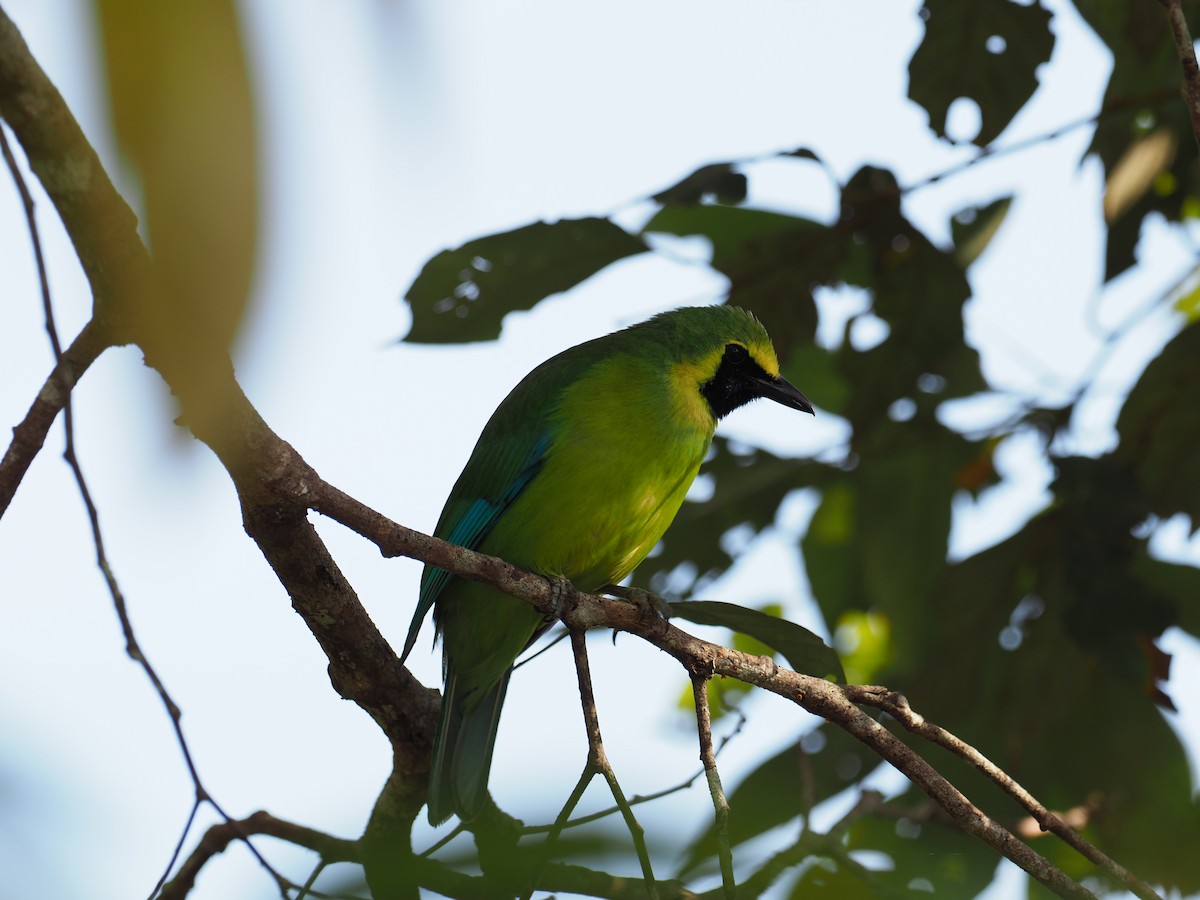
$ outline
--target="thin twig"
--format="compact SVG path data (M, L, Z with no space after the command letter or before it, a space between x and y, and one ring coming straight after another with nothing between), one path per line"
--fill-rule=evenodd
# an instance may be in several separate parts
M1097 123L1106 116L1135 107L1152 106L1165 103L1173 99L1173 92L1160 90L1128 97L1114 98L1104 103L1096 113L1063 124L1050 131L998 147L991 145L979 149L968 159L932 175L919 179L900 188L899 193L909 194L943 181L970 169L982 162L1013 154L1062 137L1071 132Z
M602 774L608 784L615 802L620 808L640 862L649 898L657 900L658 894L656 882L644 837L644 830L636 818L621 788L604 749L599 723L586 648L586 632L581 629L573 629L568 626L577 670L579 690L589 745L589 766Z
M514 671L530 663L551 649L567 637L567 632L564 630L543 641L544 645L532 654L518 661L513 667Z
M200 795L196 793L188 816L165 867L149 896L153 900L160 892L181 856L183 848L190 833L200 810L203 804L203 800Z
M546 833L558 826L560 830L578 827L601 820L621 811L620 807L615 804L604 809L560 823L525 826L522 830L522 835L532 835ZM628 798L628 805L632 807L663 798L690 788L704 773L702 767L689 778L670 787L646 794L639 794Z
M78 377L108 345L96 338L96 330L90 323L72 345L69 358L63 351L54 319L46 265L36 217L35 203L10 146L5 129L0 125L0 152L11 174L23 206L35 261L43 308L44 327L47 332L56 364L54 369L22 422L14 428L13 440L0 463L0 517L5 512L28 467L43 445L49 429L60 410L65 413L67 442L71 445L73 430L70 396Z
M448 844L455 838L467 830L466 824L459 820L452 830L429 847L417 855L424 858L430 857L440 849Z
M1160 895L1134 875L1081 836L1078 832L1045 807L1023 787L976 749L944 729L928 721L911 707L904 695L876 686L849 686L845 689L849 699L856 703L872 706L886 712L898 721L909 731L945 748L969 763L1023 806L1043 830L1052 833L1143 900L1161 900Z
M44 326L49 338L55 359L60 360L63 354L54 318L47 272L39 231L36 221L36 211L35 204L10 145L4 128L0 126L0 150L12 176L23 206L35 259L43 308ZM68 396L74 384L68 382L60 385ZM66 402L69 414L69 398Z
M548 830L548 834L539 851L534 870L534 877L531 882L528 892L525 896L525 900L529 898L537 887L542 869L547 865L557 841L588 786L598 771L592 764L591 755L559 813Z
M628 804L632 807L663 798L690 788L701 777L705 775L703 767L688 778L672 786L646 794L638 794L628 799ZM563 829L581 826L606 818L621 811L620 806L614 805L605 809L570 820L562 824ZM742 732L747 720L745 714L738 711L736 725L732 731L722 737L715 750L715 756L719 757L727 745ZM530 835L549 832L555 826L553 824L526 826L522 829L522 835Z
M590 782L598 774L603 776L624 819L631 836L642 870L647 896L653 900L658 899L657 885L644 837L644 832L621 788L605 752L599 724L586 649L586 633L582 630L573 629L568 626L575 662L580 696L589 748L587 762L578 781L549 831L541 851L541 859L535 871L539 871L548 860L553 847ZM529 895L537 886L536 874ZM560 582L555 588L560 592L564 587ZM560 593L555 602L562 602Z
M715 831L718 848L718 856L725 897L729 900L735 900L737 894L729 832L729 804L721 783L712 744L711 717L707 694L708 676L702 673L695 673L691 675L700 749L700 757L706 776L715 814Z
M304 900L311 896L315 896L315 884L317 880L329 864L326 859L321 858L300 889L295 900Z

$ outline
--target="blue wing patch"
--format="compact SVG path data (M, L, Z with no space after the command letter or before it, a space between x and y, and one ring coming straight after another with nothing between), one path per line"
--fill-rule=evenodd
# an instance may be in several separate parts
M501 494L493 498L479 498L473 501L465 513L453 527L445 539L450 542L474 550L486 537L504 512L524 490L540 470L550 443L550 435L544 435L537 443L517 475ZM415 643L421 624L452 575L447 571L434 567L427 569L421 586L418 604L407 635L401 658L401 664L406 660Z

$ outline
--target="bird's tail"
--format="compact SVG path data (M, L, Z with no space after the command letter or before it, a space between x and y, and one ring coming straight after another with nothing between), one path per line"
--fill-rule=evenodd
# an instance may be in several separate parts
M500 714L512 669L508 670L497 684L467 711L455 672L451 666L446 672L441 713L431 766L428 801L428 817L432 825L439 825L455 813L464 821L469 821L479 815L486 803L488 779Z

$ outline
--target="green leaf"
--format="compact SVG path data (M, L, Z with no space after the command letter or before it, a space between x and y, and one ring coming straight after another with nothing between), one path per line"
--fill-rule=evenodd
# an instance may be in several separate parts
M848 610L837 618L834 630L835 645L838 649L850 683L857 684L872 684L878 682L878 674L894 656L890 617L879 611Z
M887 804L890 809L912 810L912 816L906 819L893 816L862 816L850 827L847 850L870 850L887 854L891 859L891 865L881 870L871 871L870 877L880 891L899 897L916 898L938 897L965 898L977 896L993 880L997 862L996 854L975 838L958 829L928 816L930 805L927 797L917 789L912 788Z
M1200 815L1183 746L1153 701L1152 668L1143 661L1141 678L1131 678L1127 665L1147 636L1125 632L1126 652L1115 654L1116 641L1098 642L1092 619L1107 620L1100 633L1124 619L1137 629L1152 599L1131 576L1130 554L1108 545L1078 546L1092 528L1110 529L1097 507L1082 505L1087 496L1104 505L1110 491L1102 471L1070 473L1058 503L1007 540L951 567L925 605L921 621L926 634L920 660L912 660L903 678L904 691L925 719L948 728L977 748L1052 809L1067 810L1092 804L1087 830L1098 846L1147 881L1171 885L1184 894L1200 889L1200 856L1185 851L1200 831ZM1012 801L964 762L947 759L938 769L984 810L1000 816ZM1098 594L1097 582L1120 579L1119 593L1126 593L1124 610Z
M670 604L674 615L698 624L725 627L751 637L784 656L791 668L796 672L845 683L845 676L836 652L816 634L790 621L756 610L718 601L684 601Z
M909 63L909 97L929 113L931 127L940 137L946 137L946 119L950 105L961 96L975 101L981 114L981 127L973 142L984 147L998 136L1032 96L1038 85L1038 67L1049 60L1054 44L1050 14L1037 2L1025 6L1008 0L926 0L919 15L926 21L925 35Z
M428 261L405 295L413 314L413 325L405 340L411 342L465 342L493 340L500 335L502 320L508 312L528 309L551 295L568 290L615 261L648 250L644 242L603 217L550 222L538 222L510 231L473 240L456 249L443 251Z
M1194 526L1200 523L1200 479L1192 476L1200 470L1200 323L1193 323L1184 328L1147 367L1128 396L1118 416L1117 429L1121 442L1114 455L1132 469L1154 513L1165 518L1181 511L1190 516Z
M834 355L824 348L811 343L802 343L785 354L781 352L781 374L788 380L799 387L819 409L838 415L843 415L849 397L850 385L838 369Z
M813 592L828 623L837 623L851 611L883 613L892 629L893 661L899 671L922 659L930 633L925 618L929 598L945 572L952 500L962 487L961 473L978 461L982 443L971 442L923 414L905 423L885 418L855 440L859 463L827 488L800 546Z
M801 549L813 595L830 625L835 625L848 610L868 610L873 604L865 592L861 568L857 512L859 491L852 478L844 477L825 488L820 503L801 542Z
M793 886L789 898L793 900L808 900L812 898L833 898L837 900L898 900L898 895L877 878L878 871L850 864L822 855L813 860Z
M1171 599L1175 604L1178 617L1177 625L1200 639L1200 568L1188 565L1170 563L1155 559L1144 552L1134 561L1133 572L1143 584L1160 595Z

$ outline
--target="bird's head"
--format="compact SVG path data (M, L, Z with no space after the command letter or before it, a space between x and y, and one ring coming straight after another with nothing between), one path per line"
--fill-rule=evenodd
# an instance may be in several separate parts
M733 410L760 397L812 414L813 406L800 391L780 375L776 353L764 326L750 313L735 306L682 308L661 314L643 324L656 330L672 358L668 371L672 390L684 406L719 420Z

